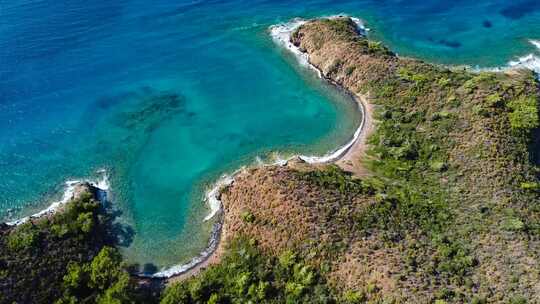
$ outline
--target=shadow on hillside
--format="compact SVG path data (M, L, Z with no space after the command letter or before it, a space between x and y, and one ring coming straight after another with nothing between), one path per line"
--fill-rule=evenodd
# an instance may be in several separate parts
M135 230L129 225L124 223L119 220L123 213L121 210L115 209L109 200L105 191L98 189L96 194L100 201L102 206L100 214L102 226L105 233L105 239L110 245L128 247L133 241Z

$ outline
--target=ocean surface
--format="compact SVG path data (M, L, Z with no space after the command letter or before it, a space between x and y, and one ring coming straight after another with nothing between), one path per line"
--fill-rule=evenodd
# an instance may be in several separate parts
M276 44L269 35L269 26L300 17L306 18L344 13L363 19L369 29L370 38L385 42L400 55L418 57L439 63L488 68L519 64L538 69L540 30L540 1L466 0L255 1L99 0L0 0L0 220L11 220L37 212L62 197L67 181L108 177L111 204L118 210L118 221L129 228L124 235L122 250L128 260L150 272L188 261L207 245L213 220L203 221L210 211L203 194L223 175L260 160L269 160L294 154L322 155L343 145L350 139L359 123L356 107L345 94L320 80L313 71L299 64L291 54Z

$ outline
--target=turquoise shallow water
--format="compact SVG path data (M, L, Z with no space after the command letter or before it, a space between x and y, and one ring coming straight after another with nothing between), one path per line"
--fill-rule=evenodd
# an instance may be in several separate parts
M61 195L65 180L94 177L99 169L106 169L110 177L113 204L122 212L121 220L133 228L134 234L123 249L130 261L164 267L189 259L207 244L211 224L201 221L210 210L202 202L202 194L220 176L271 152L313 154L323 154L345 143L352 135L358 123L355 107L346 96L319 80L313 72L299 66L293 57L273 43L268 33L268 26L299 16L308 17L345 13L360 17L367 21L371 37L382 40L400 54L415 56L442 63L477 65L487 67L504 65L509 61L537 51L529 39L540 39L540 5L535 1L480 0L476 1L302 1L143 1L44 1L0 2L0 218L9 219L33 213Z

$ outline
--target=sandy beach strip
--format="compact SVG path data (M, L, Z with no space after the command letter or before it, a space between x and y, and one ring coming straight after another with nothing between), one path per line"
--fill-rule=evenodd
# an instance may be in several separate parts
M334 163L345 171L353 173L354 176L359 177L368 175L369 173L363 164L366 154L368 145L367 141L369 137L375 129L373 116L374 110L374 106L369 101L369 97L365 95L355 94L353 97L360 107L362 107L363 123L360 135L349 149L338 159Z

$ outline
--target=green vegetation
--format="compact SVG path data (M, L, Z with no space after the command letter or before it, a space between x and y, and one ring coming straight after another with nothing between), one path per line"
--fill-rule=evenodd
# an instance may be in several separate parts
M54 220L50 224L50 230L55 236L61 238L67 236L74 236L81 238L90 233L96 225L99 208L99 203L92 199L92 193L84 193L79 200L67 205L65 211L60 213L54 217ZM45 223L42 225L46 225L49 223Z
M305 172L299 172L300 177L313 183L318 187L334 189L338 189L342 193L353 194L366 193L371 191L371 187L367 184L358 179L353 179L351 174L345 172L335 165L330 165L323 170L317 170Z
M239 238L231 243L226 255L221 263L208 269L198 277L170 286L164 293L161 304L192 303L331 303L336 301L330 290L326 287L322 278L313 268L305 263L293 252L287 251L277 258L265 255L249 240Z
M251 213L247 211L242 214L242 220L243 218L244 222L249 223L253 223L255 219L254 215Z
M20 226L18 230L8 234L7 239L7 247L10 251L14 252L28 250L32 250L32 246L36 244L39 238L39 230L31 224L27 223Z
M370 52L375 53L384 53L388 52L388 51L384 45L383 46L382 42L374 41L368 41L368 43L367 45Z
M538 128L539 124L537 99L532 96L523 96L518 98L507 103L508 108L512 110L509 114L509 118L511 127L515 129L530 130Z
M112 243L108 238L110 217L94 198L93 188L87 185L78 198L67 203L63 210L55 215L32 220L17 227L0 226L0 303L129 303L128 298L136 299L140 298L134 291L134 285L123 264L120 256L116 250L105 245Z
M410 297L421 297L422 301L446 303L477 301L510 302L527 294L540 301L539 295L531 293L539 271L516 259L509 263L510 256L526 255L538 262L540 210L536 164L531 162L533 140L539 126L538 99L538 84L532 72L521 71L510 74L484 72L476 74L463 70L453 70L406 58L398 58L389 52L374 52L379 44L358 36L350 20L336 20L308 23L299 29L297 45L308 53L318 51L314 64L323 67L336 56L342 63L325 74L351 90L369 96L370 102L376 105L376 130L369 140L370 148L365 162L372 173L370 177L344 182L348 177L336 171L309 173L313 186L339 189L342 193L351 191L371 196L373 201L352 215L360 227L356 231L365 238L375 238L376 248L395 248L401 253L397 286ZM336 50L336 45L356 54L348 59ZM484 275L494 269L503 274L499 277ZM519 284L510 278L520 272ZM344 196L339 202L346 205L349 197ZM311 43L315 40L320 41L315 50ZM521 245L508 248L508 242ZM352 184L365 187L347 187Z
M371 233L375 229L382 233L386 246L405 246L407 254L404 258L411 267L406 276L426 279L446 287L443 293L433 291L433 296L452 302L462 302L471 301L474 294L472 286L484 286L483 291L493 287L492 283L470 280L476 267L480 266L479 259L490 252L479 250L483 244L471 242L471 234L485 233L486 226L498 227L503 231L522 232L526 227L525 222L516 217L507 217L499 226L494 213L493 218L486 218L479 209L474 210L468 207L489 199L490 191L499 187L507 189L510 200L517 202L522 199L519 189L513 186L513 181L526 179L533 175L525 171L506 171L504 166L514 166L527 160L529 138L525 135L510 134L511 129L529 131L538 127L538 116L534 81L529 82L529 88L523 92L515 94L497 89L505 87L507 79L501 75L452 73L420 63L409 63L406 68L399 68L397 74L398 80L390 78L384 82L372 83L369 91L380 97L374 101L380 106L378 129L370 140L371 146L369 166L376 177L385 181L386 187L380 195L385 198L367 208L360 218L365 233ZM496 146L488 150L479 143L474 149L468 150L463 148L466 130L459 127L467 120L469 125L478 125L473 136L487 140L500 141ZM537 221L537 199L533 199L530 205L515 204L511 209ZM438 102L451 94L458 94L461 104L457 107ZM495 184L485 177L494 174L505 176L504 182ZM537 181L521 183L521 189L536 190ZM470 188L486 190L481 193L469 193ZM490 202L492 210L497 210L497 202ZM486 96L484 104L476 96ZM434 84L430 79L445 79ZM506 110L500 103L505 103L509 113L505 115ZM491 128L492 132L485 132L482 128ZM457 156L466 162L455 161ZM430 121L428 113L433 113Z
M101 232L97 226L99 210L99 205L89 192L67 205L64 212L53 217L30 221L16 228L3 227L0 231L0 266L6 278L0 285L0 293L3 298L1 303L9 303L17 301L24 303L51 303L60 296L62 288L62 278L69 262L81 262L89 260L95 255L104 242Z
M67 267L67 273L63 278L63 288L64 292L62 297L56 301L57 304L76 303L119 303L134 303L133 299L133 283L128 273L123 269L122 258L116 250L110 247L103 247L99 253L90 262L82 264L74 262L70 262Z

